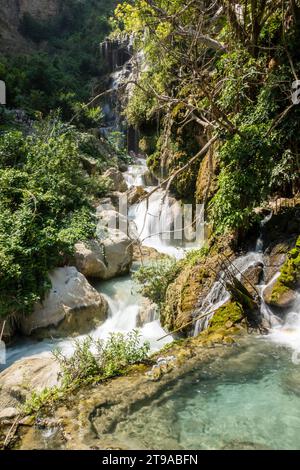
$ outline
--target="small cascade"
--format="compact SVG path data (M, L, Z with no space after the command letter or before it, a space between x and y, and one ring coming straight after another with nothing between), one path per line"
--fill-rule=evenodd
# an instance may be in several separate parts
M231 298L225 286L226 282L226 274L224 271L220 273L219 278L213 285L207 296L202 303L200 308L194 312L194 317L205 315L208 315L196 321L193 336L197 335L207 327L215 311L226 303ZM227 269L240 280L242 280L242 274L249 268L257 264L262 262L262 253L251 252L236 259Z
M129 187L135 187L140 186L145 187L146 185L145 176L148 172L146 161L144 158L136 158L134 162L130 165L129 166L127 171L123 174L124 178L127 183Z
M117 39L107 39L100 45L101 53L103 60L107 65L109 73L109 79L108 88L113 91L104 99L102 105L104 116L104 126L100 128L101 133L106 136L113 132L119 132L124 135L124 144L127 148L128 153L132 153L138 156L139 150L139 144L140 136L139 129L132 126L128 126L122 117L122 113L127 97L130 95L133 85L129 83L124 89L124 85L128 82L133 82L138 72L138 68L137 63L139 63L138 57L134 56L133 45L133 36L127 37L128 36Z

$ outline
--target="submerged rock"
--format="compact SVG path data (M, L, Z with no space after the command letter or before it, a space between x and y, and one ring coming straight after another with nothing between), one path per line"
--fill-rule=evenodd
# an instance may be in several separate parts
M108 306L106 300L90 285L82 273L78 272L75 267L56 268L49 276L53 286L43 302L39 302L35 307L33 313L20 319L20 328L23 334L28 336L34 333L37 337L66 336L87 333L106 320Z

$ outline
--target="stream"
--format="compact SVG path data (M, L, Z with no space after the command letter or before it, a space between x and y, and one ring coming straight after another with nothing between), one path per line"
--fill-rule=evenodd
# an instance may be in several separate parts
M227 361L217 358L186 375L171 390L167 385L160 396L137 411L117 426L112 435L123 448L136 449L300 449L300 296L293 309L289 312L284 321L278 319L266 305L262 302L262 312L271 329L267 336L250 336L245 346L233 348ZM179 204L167 194L162 208L162 191L159 190L150 197L148 208L142 203L131 207L128 216L134 221L144 245L154 247L159 251L181 259L187 249L193 248L196 244L179 242L172 236L167 239L160 234L160 223L172 231L172 213L177 211ZM109 305L109 317L103 324L91 333L91 337L105 339L112 332L127 333L136 327L138 313L143 300L132 277L128 276L95 284L96 289L104 295ZM73 339L67 338L62 340L46 340L38 342L29 339L20 341L7 351L8 366L23 357L50 353L57 345L69 354L73 349ZM142 340L150 341L151 351L157 351L173 339L169 337L157 342L165 333L157 319L140 328ZM211 312L228 300L229 296L221 279L214 284L203 304L202 311ZM154 188L145 186L144 175L147 169L144 160L138 159L129 168L125 176L129 186L143 185L148 192ZM242 274L250 266L263 261L261 244L259 239L255 250L236 259L234 265ZM194 334L198 334L207 324L209 317L203 322L196 322ZM262 283L259 287L261 294L266 286ZM135 263L133 271L139 267Z

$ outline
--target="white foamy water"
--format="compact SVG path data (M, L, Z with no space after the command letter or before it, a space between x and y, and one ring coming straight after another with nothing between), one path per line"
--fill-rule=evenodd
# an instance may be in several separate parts
M272 328L268 337L271 341L280 345L287 347L296 352L300 352L300 296L299 294L293 307L286 315L283 321L283 324L280 324Z

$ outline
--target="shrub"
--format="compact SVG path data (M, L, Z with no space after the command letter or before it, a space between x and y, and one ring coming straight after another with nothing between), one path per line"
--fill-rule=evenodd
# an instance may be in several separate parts
M135 273L134 278L141 286L140 291L143 295L159 305L161 305L164 301L168 286L174 281L180 270L180 264L174 259L169 259L165 260L161 260L142 267Z
M61 368L62 381L62 385L66 387L95 379L104 379L121 374L129 365L142 362L147 358L150 347L148 342L141 345L140 334L135 330L126 335L119 333L111 334L106 342L99 340L93 340L90 336L82 340L76 340L74 353L69 357L65 356L60 349L53 352L53 353Z
M17 131L8 132L0 136L0 316L18 313L30 313L35 302L42 299L49 287L48 272L55 267L63 263L66 256L72 255L74 245L77 241L92 238L95 232L96 222L92 212L88 195L91 191L90 182L83 171L74 128L63 125L57 118L54 117L37 125L28 137Z

